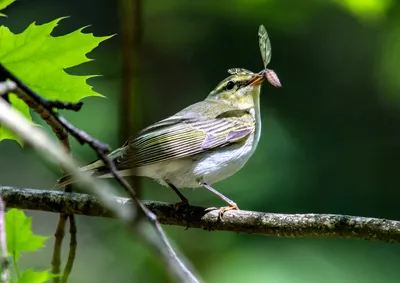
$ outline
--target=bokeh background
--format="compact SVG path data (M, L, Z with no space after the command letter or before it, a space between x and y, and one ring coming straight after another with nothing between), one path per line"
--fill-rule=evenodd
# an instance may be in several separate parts
M263 129L260 143L254 156L241 171L229 179L215 185L217 189L237 202L242 209L284 213L332 213L400 219L399 189L400 131L400 2L393 0L337 0L325 1L267 0L195 1L173 0L143 1L141 9L141 34L133 81L134 85L133 116L138 123L144 126L173 114L188 105L202 99L226 76L228 68L242 67L255 71L261 70L262 63L258 47L257 29L260 24L265 24L271 39L273 54L270 66L279 76L284 88L276 89L265 83L261 96ZM400 282L400 245L357 240L324 238L292 239L190 229L186 231L181 227L164 227L171 240L188 258L207 282ZM80 1L20 0L6 9L7 19L0 19L0 24L6 25L14 32L23 31L33 20L40 24L62 16L71 16L61 22L54 34L61 35L91 24L86 30L100 36L118 33L90 54L95 61L67 71L74 74L103 74L89 81L96 91L106 96L84 99L85 107L78 113L64 113L71 122L115 148L121 145L120 104L121 99L122 61L121 11L119 1L93 0ZM78 216L78 252L69 282L168 282L168 277L156 258L137 241L130 238L118 221ZM14 141L2 141L0 145L0 185L50 189L60 174L57 168L48 168L32 150L23 150ZM173 202L178 201L173 192L147 179L141 179L142 198ZM53 242L51 238L43 251L24 255L21 265L39 270L49 269ZM53 235L58 218L56 214L28 211L33 217L33 231L42 235ZM205 206L224 205L217 197L202 189L183 191L193 204ZM73 152L83 163L94 160L95 155L89 148L73 142ZM65 263L68 241L67 236L63 257Z

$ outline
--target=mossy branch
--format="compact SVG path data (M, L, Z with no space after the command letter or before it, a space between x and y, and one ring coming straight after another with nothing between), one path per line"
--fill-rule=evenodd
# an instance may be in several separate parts
M213 211L206 213L204 207L190 206L182 207L176 212L174 204L152 201L142 201L157 217L161 224L174 225L190 228L199 228L212 231L226 231L287 237L295 237L326 236L345 238L354 238L396 243L400 243L400 221L345 215L323 214L286 214L268 213L242 210L226 212L221 222L218 218L218 211ZM23 209L47 211L51 212L101 217L112 217L112 213L105 207L99 199L92 195L76 193L68 193L56 191L17 188L9 187L0 187L0 194L7 206ZM129 198L113 197L114 206L127 207L133 204Z

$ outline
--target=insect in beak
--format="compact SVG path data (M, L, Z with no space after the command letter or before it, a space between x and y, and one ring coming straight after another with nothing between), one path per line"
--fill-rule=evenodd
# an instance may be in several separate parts
M261 85L264 80L267 79L269 83L275 87L279 88L282 87L282 86L278 77L274 71L266 68L257 74L253 74L255 75L248 81L248 85L255 86Z
M282 87L282 86L278 77L274 71L266 68L266 69L262 71L265 77L269 82L269 83L275 87L279 88Z

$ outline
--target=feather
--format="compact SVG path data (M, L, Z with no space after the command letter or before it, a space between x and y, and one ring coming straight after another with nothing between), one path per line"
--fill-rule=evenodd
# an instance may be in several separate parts
M252 116L246 112L243 116L243 110L240 117L230 117L207 119L203 120L195 119L184 119L177 121L174 117L173 122L167 126L166 121L163 121L163 128L153 124L152 129L146 129L135 138L131 139L122 151L120 156L116 160L116 165L119 170L148 165L173 159L183 158L199 154L205 151L225 146L239 141L252 133L255 127L255 122Z

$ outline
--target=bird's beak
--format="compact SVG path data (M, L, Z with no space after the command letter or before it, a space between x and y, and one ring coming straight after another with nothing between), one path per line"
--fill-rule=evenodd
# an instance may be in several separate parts
M265 78L265 77L258 74L256 75L255 75L251 78L249 79L248 84L249 85L253 86L257 86L261 85Z

